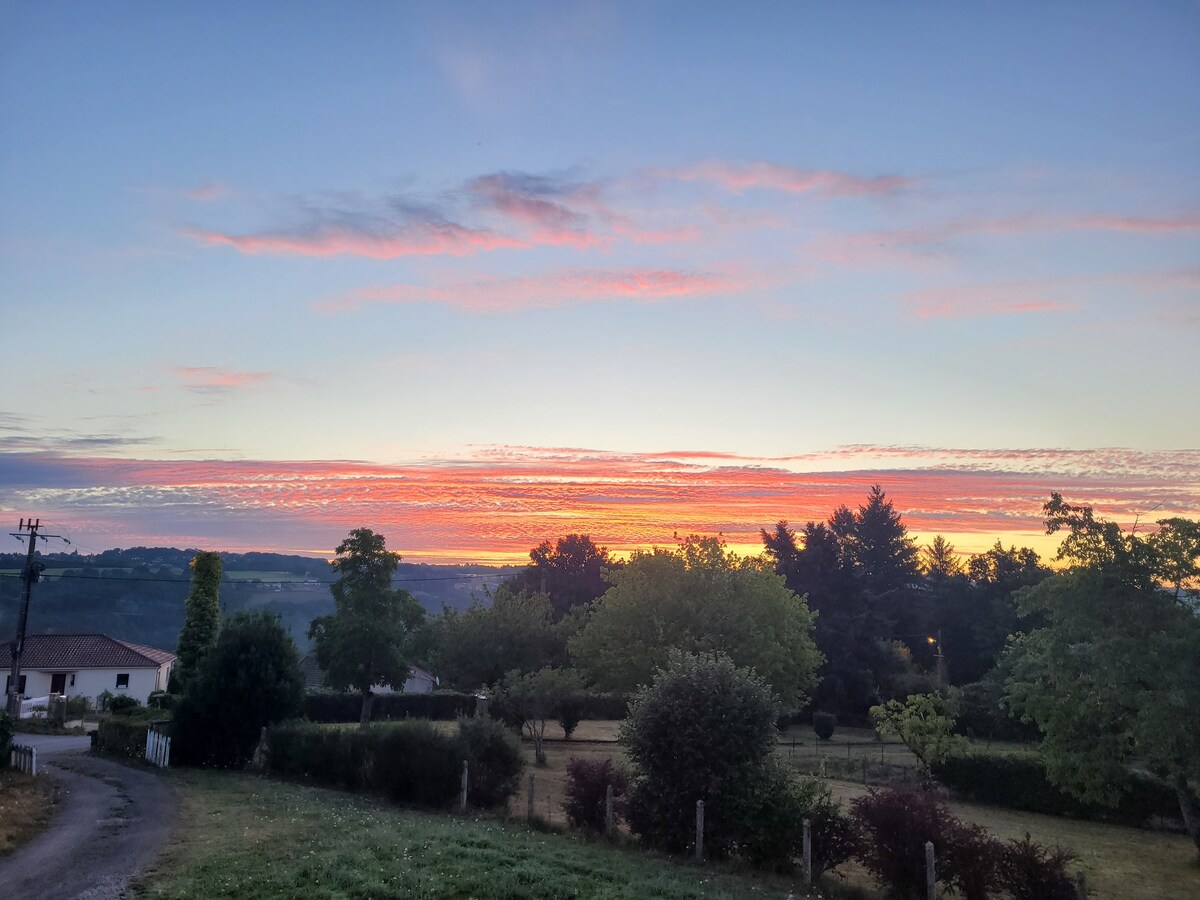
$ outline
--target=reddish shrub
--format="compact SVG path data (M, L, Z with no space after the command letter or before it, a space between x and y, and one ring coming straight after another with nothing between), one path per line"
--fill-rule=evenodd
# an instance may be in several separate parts
M599 832L605 828L607 786L612 784L614 799L614 820L619 821L624 812L624 799L628 793L629 783L625 774L614 767L611 759L596 761L571 758L567 767L566 797L563 807L571 824L577 827Z
M1065 867L1076 857L1072 851L1059 847L1049 850L1032 841L1028 833L1023 841L1012 841L1004 848L1000 866L1001 885L1017 900L1075 900L1077 894Z
M939 847L937 865L943 880L954 890L969 900L985 900L997 892L1000 879L1000 871L1006 849L1004 845L990 836L986 829L979 825L964 823L953 817L948 817L943 838L943 846Z

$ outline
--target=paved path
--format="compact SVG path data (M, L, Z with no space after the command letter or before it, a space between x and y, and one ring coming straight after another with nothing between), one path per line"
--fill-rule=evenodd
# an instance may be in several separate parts
M51 822L41 834L9 856L0 858L0 896L25 900L114 900L124 896L131 880L153 862L166 844L177 822L177 803L171 783L151 770L127 766L94 756L62 750L60 744L44 759L44 771L58 782L60 804ZM39 747L39 768L43 766L42 751Z
M64 752L86 750L90 748L91 742L89 735L50 735L28 734L18 732L13 735L13 743L36 748L40 765L46 755Z

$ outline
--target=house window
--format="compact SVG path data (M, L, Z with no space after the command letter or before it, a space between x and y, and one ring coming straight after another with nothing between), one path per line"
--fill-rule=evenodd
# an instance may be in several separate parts
M19 675L19 684L18 693L24 696L26 685L26 675ZM11 689L11 675L6 677L6 684L5 693L7 694Z
M122 673L116 675L116 689L128 689L129 685L129 673Z

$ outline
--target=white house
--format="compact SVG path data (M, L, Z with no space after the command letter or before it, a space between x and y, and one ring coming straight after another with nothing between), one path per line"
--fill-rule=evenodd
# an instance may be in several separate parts
M81 635L30 635L26 637L22 655L19 691L23 697L40 697L53 693L74 696L88 696L93 702L105 691L118 695L128 695L145 704L150 693L167 689L168 679L177 656L170 652L100 634ZM6 676L6 693L12 677Z

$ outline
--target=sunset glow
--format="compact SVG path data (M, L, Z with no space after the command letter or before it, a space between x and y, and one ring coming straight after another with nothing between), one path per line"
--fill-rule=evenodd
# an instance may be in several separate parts
M376 527L411 561L521 562L538 542L579 531L621 555L691 533L719 534L737 551L759 552L759 529L823 519L880 483L920 543L942 533L964 554L1002 542L1054 553L1039 513L1052 490L1133 528L1173 515L1200 517L1200 166L1200 14L1194 6L1103 3L1039 10L1038 23L1004 6L762 4L677 10L649 3L516 4L495 7L416 3L341 11L304 6L166 7L141 12L83 5L64 17L33 3L12 7L0 42L0 117L9 124L0 156L0 293L8 349L0 358L0 514L56 522L82 552L146 544L328 553L351 527Z

